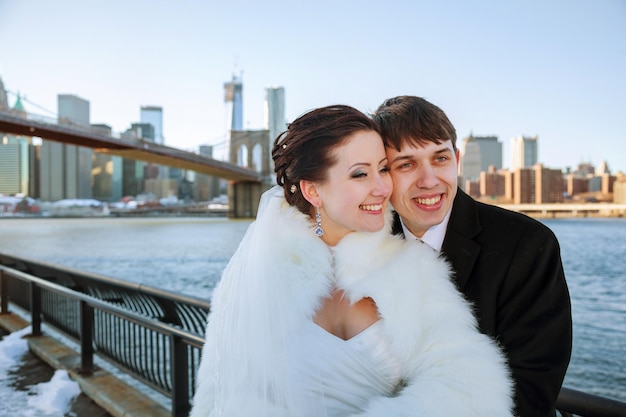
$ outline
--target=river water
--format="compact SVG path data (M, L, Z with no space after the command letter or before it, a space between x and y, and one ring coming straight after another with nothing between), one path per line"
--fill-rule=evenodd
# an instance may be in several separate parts
M249 224L250 220L230 220L223 218L171 218L31 219L0 219L0 252L47 262L193 296L209 299L222 270L235 250ZM560 241L564 267L572 301L574 329L574 341L572 358L564 386L620 400L626 402L626 219L580 219L541 220L555 232Z

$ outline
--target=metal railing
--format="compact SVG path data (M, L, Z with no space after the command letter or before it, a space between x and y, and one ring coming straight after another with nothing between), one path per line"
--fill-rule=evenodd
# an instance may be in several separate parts
M16 257L0 253L0 264L46 280L101 300L110 302L123 308L183 329L203 337L210 306L208 302L199 298L175 294L156 288L87 272L20 257ZM29 299L21 292L15 292L12 301L26 309L30 310ZM78 338L78 333L74 332L71 336ZM73 329L64 329L70 332Z
M89 372L94 369L94 353L98 355L172 400L172 416L188 416L194 392L196 372L204 339L204 329L209 310L209 304L198 299L168 293L158 289L44 263L0 254L0 313L8 312L8 300L31 312L31 324L33 335L41 335L41 325L44 321L80 344L81 372ZM557 401L557 409L562 417L626 417L626 403L589 394L563 387Z
M32 335L41 335L41 324L45 322L79 344L81 357L80 372L87 373L94 371L94 358L95 354L172 400L172 416L188 416L195 386L195 373L199 364L201 351L204 341L204 328L210 305L194 298L176 295L152 288L42 263L0 254L0 313L7 313L9 301L31 312Z
M626 403L602 397L563 387L560 392L557 401L557 408L563 417L571 417L575 416L590 417L622 417L626 416Z

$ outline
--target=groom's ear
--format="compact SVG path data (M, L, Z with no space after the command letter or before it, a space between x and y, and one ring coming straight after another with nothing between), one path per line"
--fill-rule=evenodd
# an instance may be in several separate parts
M304 198L311 204L315 207L321 206L321 199L318 193L317 187L315 183L311 181L305 180L300 180L300 189Z

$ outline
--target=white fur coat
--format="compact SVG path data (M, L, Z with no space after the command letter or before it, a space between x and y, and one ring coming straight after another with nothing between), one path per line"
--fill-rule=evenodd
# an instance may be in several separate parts
M390 217L384 230L376 233L349 233L332 251L313 233L311 220L285 202L280 189L275 188L264 194L257 219L251 226L226 269L214 295L198 377L191 417L227 416L306 417L307 410L297 410L297 384L289 380L284 358L289 354L289 339L304 322L312 319L322 300L333 286L343 290L355 302L366 296L375 300L394 354L402 363L404 386L395 397L377 397L370 400L360 417L480 417L491 416L506 417L512 415L512 386L504 356L493 340L478 332L469 304L465 301L449 279L449 268L436 252L424 244L406 241L389 234Z

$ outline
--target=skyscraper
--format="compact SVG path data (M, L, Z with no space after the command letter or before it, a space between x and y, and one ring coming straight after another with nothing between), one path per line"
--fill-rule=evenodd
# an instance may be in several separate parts
M93 150L90 148L72 145L65 145L65 154L66 198L77 198L81 199L92 198L91 178ZM63 94L58 96L58 116L65 123L87 127L90 127L90 102L75 95L69 95Z
M40 197L44 200L53 201L66 198L92 198L91 181L92 159L93 151L88 148L46 140L42 140L40 163ZM57 96L58 108L58 122L62 125L89 127L90 109L90 102L75 95L61 94Z
M113 202L118 201L123 197L122 190L122 185L123 157L102 153L95 152L93 156L92 177L92 192L93 198L102 201ZM112 136L112 131L111 127L105 124L96 124L91 126L93 131L99 134L108 136Z
M481 158L479 145L478 144L472 135L463 139L460 149L461 159L459 174L465 180L475 181L480 175Z
M225 101L226 111L226 145L225 154L227 160L230 153L230 149L231 145L230 140L230 132L233 130L243 130L243 86L241 76L233 75L231 81L224 84ZM244 155L245 150L241 148L241 153L237 155L237 159L241 161L247 160L247 155Z
M147 165L145 161L127 158L123 158L122 163L122 195L127 196L135 196L144 192L144 177ZM121 139L131 141L135 141L141 138L145 138L149 135L153 135L154 129L151 124L146 124L134 123L131 127L121 134Z
M475 136L471 135L463 139L460 150L461 154L460 175L466 180L475 181L480 178L480 172L489 172L489 167L492 166L497 170L502 168L502 143L498 141L498 136Z
M7 195L20 194L29 195L29 149L30 147L28 142L29 138L19 136L3 134L0 138L0 194L9 194Z
M193 196L196 201L208 201L220 194L220 178L215 176L211 176L204 174L197 173L195 176ZM199 148L199 154L211 158L213 157L213 147L209 145L201 145Z
M141 106L140 111L140 123L143 125L151 125L153 128L151 137L146 134L149 130L145 129L141 129L144 135L142 138L146 140L150 140L157 144L164 145L163 126L163 109L159 106ZM154 178L167 179L169 176L169 167L148 163L148 169L156 174L150 177Z
M29 176L31 141L31 137L18 136L10 134L0 133L0 194L20 194L29 195ZM0 111L10 113L15 116L26 118L27 116L22 103L20 95L18 93L14 107L10 108L8 101L8 97L2 81L0 78Z
M283 87L267 87L266 90L264 108L265 129L269 131L269 149L271 150L274 141L278 135L286 129L285 108L285 92ZM270 157L270 172L274 172L274 164L272 159Z
M224 84L225 98L227 122L227 130L243 130L243 85L241 76L233 75L232 80Z
M538 137L536 135L531 137L525 136L519 136L511 139L511 149L512 163L511 170L526 168L530 168L538 163Z
M481 171L487 172L492 165L497 170L502 168L502 143L498 141L498 136L480 136L475 138L479 145L481 152Z
M163 127L163 111L162 107L158 106L141 106L140 111L140 122L143 124L151 124L154 129L154 134L152 138L147 137L143 139L150 139L156 143L162 145L164 144Z

